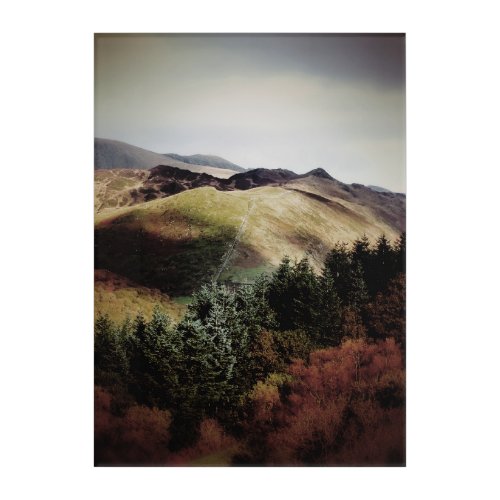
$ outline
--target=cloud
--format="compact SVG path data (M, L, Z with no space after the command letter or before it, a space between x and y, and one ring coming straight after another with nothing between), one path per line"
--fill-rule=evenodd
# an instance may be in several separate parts
M401 191L405 188L404 154L405 132L404 51L401 59L401 37L359 39L355 37L223 37L184 36L176 37L98 37L96 43L96 135L121 140L159 152L177 152L182 154L205 153L218 154L247 167L265 166L271 168L284 167L302 172L321 165L343 181L377 184Z

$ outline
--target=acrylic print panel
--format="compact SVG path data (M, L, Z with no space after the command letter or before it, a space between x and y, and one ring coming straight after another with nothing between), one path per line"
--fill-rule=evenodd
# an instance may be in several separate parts
M405 36L400 34L220 34L95 34L95 95L94 214L95 228L95 465L172 466L405 466L405 302L405 190Z

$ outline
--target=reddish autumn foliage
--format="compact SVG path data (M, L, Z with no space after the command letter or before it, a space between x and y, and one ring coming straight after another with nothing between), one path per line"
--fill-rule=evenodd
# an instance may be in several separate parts
M176 326L158 307L149 322L141 315L118 326L104 316L97 319L94 339L96 399L95 408L95 460L97 465L226 465L230 464L291 465L400 465L405 463L405 275L400 273L404 268L404 237L392 248L384 236L372 250L366 238L356 242L351 252L346 245L337 246L330 253L321 276L316 276L306 259L292 264L287 257L272 276L259 278L255 284L232 290L218 283L203 286L195 294L184 319Z
M264 461L271 464L325 464L353 465L400 464L405 461L404 438L404 390L405 381L401 351L393 339L373 344L360 340L348 340L339 347L312 352L308 366L302 361L296 361L289 367L292 382L282 384L280 398L277 388L272 388L271 384L258 384L255 388L253 422L249 425L266 436L249 444L256 462Z
M172 455L169 461L169 465L197 465L197 461L210 460L210 457L220 455L233 454L239 451L239 444L235 438L227 434L219 423L214 419L206 419L201 422L199 430L199 437L196 443L192 446Z
M95 459L96 465L158 465L165 464L168 458L169 429L171 417L169 412L142 406L133 406L127 409L122 416L114 415L111 410L111 397L109 393L100 387L95 387L94 415L95 441Z

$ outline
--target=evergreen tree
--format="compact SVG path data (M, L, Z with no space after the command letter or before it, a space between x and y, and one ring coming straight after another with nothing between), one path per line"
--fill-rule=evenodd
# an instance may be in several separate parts
M251 340L263 329L273 329L277 327L277 323L275 314L268 301L269 279L264 273L258 277L252 286L245 286L237 290L236 295L236 302L237 308L240 314L240 318L247 329Z
M394 277L395 261L395 256L391 246L385 235L381 235L378 239L376 245L373 264L375 280L373 284L374 288L373 292L384 291L388 282Z
M348 294L350 287L350 281L351 259L350 254L345 243L337 243L331 251L327 255L325 261L323 274L327 274L332 277L335 290L342 303L346 303L348 299Z
M317 344L323 346L339 345L341 338L341 303L336 291L334 279L326 269L319 280L320 292L319 297L316 330L314 338Z
M353 245L352 254L352 260L361 264L363 271L364 271L369 267L371 259L371 252L368 238L364 233L363 237L362 237L354 241Z
M297 263L291 265L289 258L285 257L276 271L272 276L268 288L268 301L271 308L275 312L277 325L280 330L289 330L302 329L312 334L316 320L319 292L318 281L306 257Z
M292 286L293 276L291 263L289 257L285 256L271 278L267 292L267 300L276 317L276 321L281 329L292 329L293 327L290 315L290 291Z
M94 338L94 355L95 377L96 383L106 387L122 385L127 375L128 363L124 344L121 340L119 333L107 315L103 316L99 315L95 323Z
M142 314L140 312L133 322L131 335L126 338L126 346L130 367L129 385L131 391L134 395L139 403L144 403L148 400L146 392L145 384L143 380L146 367L146 361L142 344L144 341L146 328L147 324Z
M377 294L375 299L368 309L368 318L367 323L369 327L369 335L374 339L379 340L391 337L393 338L404 347L405 345L406 321L406 297L405 274L400 274L394 279L390 281L386 292Z
M352 256L352 261L353 265L359 263L362 269L362 275L366 285L368 294L372 296L372 290L375 290L376 275L374 277L373 261L374 263L374 253L371 248L369 241L366 235L363 235L363 237L354 241L351 254Z
M291 301L290 315L293 329L303 330L312 334L314 330L314 326L317 322L319 294L318 280L307 258L304 258L295 265L292 272Z
M363 276L364 275L360 261L353 263L350 274L350 282L347 297L347 305L360 312L368 300L368 293L366 284Z
M395 245L395 251L396 257L395 255L396 265L396 273L406 273L406 232L402 232L400 236Z
M207 416L216 416L221 410L233 404L238 392L237 363L245 357L248 346L248 333L236 305L235 295L229 292L226 287L215 284L206 285L196 294L185 318L178 326L178 332L182 340L183 349L182 356L185 361L182 368L182 381L187 391L184 396L191 406L196 406L201 414Z
M139 313L134 322L134 326L133 328L135 337L140 340L143 340L144 338L147 324L144 317L141 313Z
M128 341L130 356L131 378L131 388L140 403L161 408L168 408L176 398L179 384L177 373L180 362L181 349L180 340L174 328L172 328L170 318L159 307L155 305L151 321L146 323L141 315L137 317L135 322L134 335Z

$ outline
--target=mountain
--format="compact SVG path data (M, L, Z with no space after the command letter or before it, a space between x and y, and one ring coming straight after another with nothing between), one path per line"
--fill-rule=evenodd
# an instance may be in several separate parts
M382 221L387 224L399 233L405 231L406 225L406 196L400 193L384 192L380 193L360 184L352 184L348 185L334 179L328 180L315 176L306 176L289 181L286 186L289 189L294 189L315 197L319 199L342 200L342 202L353 204L370 212L375 219Z
M174 195L186 190L207 186L210 186L223 191L244 190L267 186L284 186L290 181L310 177L337 182L326 172L322 169L316 169L305 174L299 175L289 170L281 169L266 169L260 168L233 175L225 180L203 172L199 173L166 165L159 165L147 171L134 169L126 170L114 169L96 172L95 205L97 211L108 208L113 208L136 204Z
M94 138L94 165L95 169L127 168L143 169L147 169L166 162L164 156L123 142L105 139Z
M259 169L235 174L226 180L163 165L149 170L113 170L96 172L95 265L148 289L158 289L174 298L189 294L203 282L212 279L237 282L255 278L259 273L272 271L285 255L298 259L307 256L316 270L320 271L326 254L336 242L348 242L365 235L373 242L383 233L393 242L405 228L406 196L394 193L379 193L359 184L346 185L334 179L323 170L317 169L302 175L283 169Z
M192 157L178 157L181 158L190 158L192 161L186 162L173 157L179 155L168 156L156 153L119 141L106 139L94 138L94 166L95 170L120 168L121 169L148 169L159 165L163 165L168 161L168 165L200 173L205 173L222 178L226 178L244 169L221 158L202 155L195 155ZM225 164L226 166L221 167L215 166L215 162L221 165ZM196 164L195 159L203 163ZM234 166L234 169L229 168L229 165Z
M298 176L298 175L291 171L283 169L270 169L258 168L242 173L236 174L229 178L228 180L234 188L243 190L270 185L279 185Z
M188 164L203 165L210 166L218 168L232 170L238 172L244 172L246 169L224 159L220 157L212 155L205 155L197 154L188 156L184 156L172 153L168 153L163 156Z

